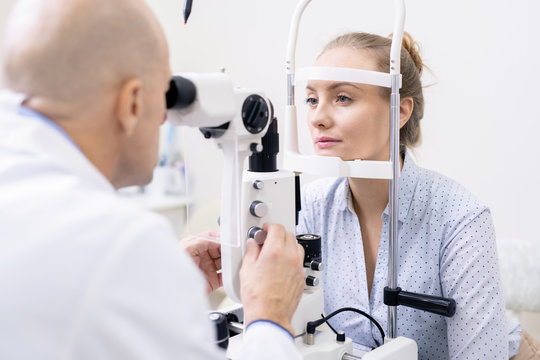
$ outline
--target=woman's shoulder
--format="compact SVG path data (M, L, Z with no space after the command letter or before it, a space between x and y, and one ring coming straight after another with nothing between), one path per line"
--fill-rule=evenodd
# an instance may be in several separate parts
M487 210L486 205L481 202L471 191L457 181L436 171L419 167L417 169L418 176L416 188L414 192L414 198L419 201L426 203L434 210L438 212L442 215L446 214L453 217L458 216L464 216L467 214L478 214L483 211Z

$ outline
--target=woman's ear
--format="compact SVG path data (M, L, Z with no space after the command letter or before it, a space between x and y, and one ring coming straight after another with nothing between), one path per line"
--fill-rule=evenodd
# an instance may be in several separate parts
M124 134L131 136L135 130L139 118L142 110L142 84L141 80L137 78L133 78L126 81L121 87L116 106L116 116L119 125Z
M411 116L413 111L414 106L414 102L412 98L413 97L407 97L400 100L400 128L401 128L407 123Z

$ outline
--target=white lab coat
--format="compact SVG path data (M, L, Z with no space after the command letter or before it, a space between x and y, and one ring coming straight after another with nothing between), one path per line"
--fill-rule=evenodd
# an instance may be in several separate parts
M214 345L215 331L207 316L208 305L203 277L177 243L170 225L162 217L137 208L117 197L112 186L86 158L69 138L45 119L27 112L15 102L3 99L0 104L0 359L223 359L226 355ZM247 331L243 359L285 359L298 357L293 341L280 329L267 323L257 323Z

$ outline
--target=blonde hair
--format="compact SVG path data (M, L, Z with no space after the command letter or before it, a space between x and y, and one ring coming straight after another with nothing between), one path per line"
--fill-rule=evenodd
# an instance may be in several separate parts
M419 145L421 138L420 120L423 118L424 110L424 100L421 79L423 68L425 67L419 54L419 46L408 33L404 33L402 44L401 60L402 87L400 91L401 98L411 97L413 100L413 111L409 120L400 130L400 148L408 147L411 148ZM323 50L321 54L331 49L338 48L351 48L359 50L366 50L375 56L379 71L388 72L390 59L391 37L384 37L373 34L357 32L353 32L339 36L328 43ZM389 96L389 88L382 89L385 96Z

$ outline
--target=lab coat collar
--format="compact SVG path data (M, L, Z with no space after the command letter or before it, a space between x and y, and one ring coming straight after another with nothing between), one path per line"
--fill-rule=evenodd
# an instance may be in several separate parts
M407 151L404 158L404 164L399 177L398 202L399 209L398 220L403 223L405 221L411 205L418 178L418 167L409 152ZM347 194L341 198L340 208L343 210L348 210L354 213L354 208L352 202L352 196L347 178L340 186L338 193ZM382 215L384 219L389 217L389 207L388 203Z
M29 155L44 160L51 165L72 173L84 181L105 191L114 192L114 188L111 184L86 157L64 130L51 120L40 114L23 106L22 103L26 97L22 94L15 93L11 91L2 90L0 94L0 148L13 152Z
M8 89L4 89L0 91L0 103L2 103L4 107L5 106L10 106L17 107L21 106L24 101L27 97L25 94L12 91Z

